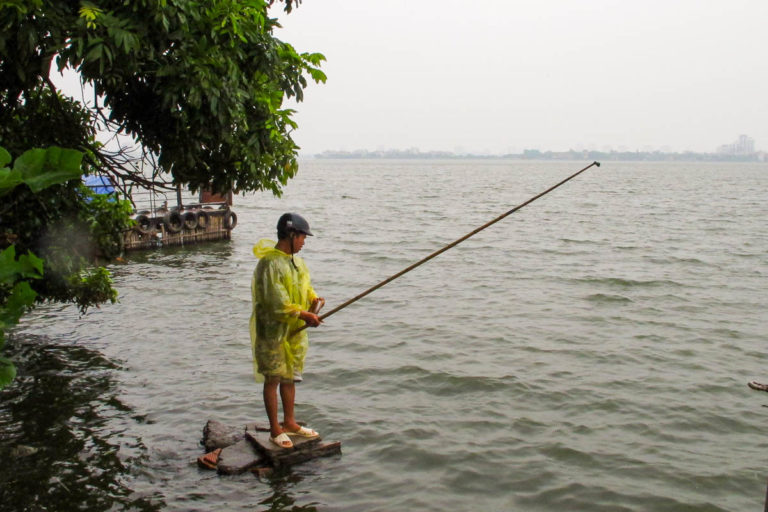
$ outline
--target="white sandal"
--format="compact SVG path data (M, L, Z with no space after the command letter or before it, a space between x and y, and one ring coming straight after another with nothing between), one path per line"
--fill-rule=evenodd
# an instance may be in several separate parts
M285 432L283 432L278 435L274 437L270 436L269 440L274 444L283 449L288 449L293 448L293 443Z
M300 426L299 430L295 431L296 432L286 431L289 436L293 435L308 438L314 438L319 436L319 433L313 429Z

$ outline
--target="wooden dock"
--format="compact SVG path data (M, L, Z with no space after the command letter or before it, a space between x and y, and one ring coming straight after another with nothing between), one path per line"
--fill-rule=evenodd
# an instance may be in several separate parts
M134 215L135 227L123 235L124 251L155 248L166 246L181 246L210 241L230 239L232 230L237 225L237 215L227 206L196 205L196 207L190 207L182 209L147 211L139 211Z

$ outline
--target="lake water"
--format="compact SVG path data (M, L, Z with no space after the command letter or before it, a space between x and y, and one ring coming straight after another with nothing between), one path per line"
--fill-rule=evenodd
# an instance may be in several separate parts
M264 419L260 387L252 380L248 331L253 242L274 235L275 220L285 211L296 211L308 218L315 233L302 252L311 269L316 290L334 307L584 167L584 162L307 160L280 200L263 194L235 198L239 222L230 242L129 254L124 264L111 266L121 301L79 317L74 307L49 304L25 318L9 345L21 373L14 385L0 394L0 450L7 460L0 472L2 510L355 511L419 510L424 511L742 511L763 509L768 473L768 394L748 389L748 380L768 381L768 201L768 164L605 162L446 253L334 315L311 333L305 380L298 389L297 415L329 439L342 441L343 455L302 464L283 477L261 482L251 474L226 477L196 467L202 428L209 417L233 425ZM19 443L38 450L8 465L9 452Z

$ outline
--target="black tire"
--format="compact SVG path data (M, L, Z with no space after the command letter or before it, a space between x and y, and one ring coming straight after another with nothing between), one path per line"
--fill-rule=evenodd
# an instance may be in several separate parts
M195 212L191 211L186 211L180 214L183 222L184 229L193 230L197 228L199 221L198 216Z
M205 230L209 226L210 222L210 218L208 213L204 210L200 210L196 212L197 216L197 222L198 220L197 227Z
M167 231L171 233L179 233L184 227L184 222L179 212L177 211L173 211L163 216L163 223Z
M134 227L139 233L144 235L149 234L153 231L154 227L154 223L152 219L147 215L143 214L138 214L134 219L136 223Z
M230 230L234 229L237 224L237 215L233 211L229 210L224 215L223 222L225 229Z

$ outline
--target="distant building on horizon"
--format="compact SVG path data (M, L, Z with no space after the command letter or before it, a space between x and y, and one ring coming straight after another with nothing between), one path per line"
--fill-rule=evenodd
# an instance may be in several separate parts
M755 153L755 144L754 139L746 135L741 134L736 141L730 144L721 145L718 149L718 153L729 155L751 155Z

